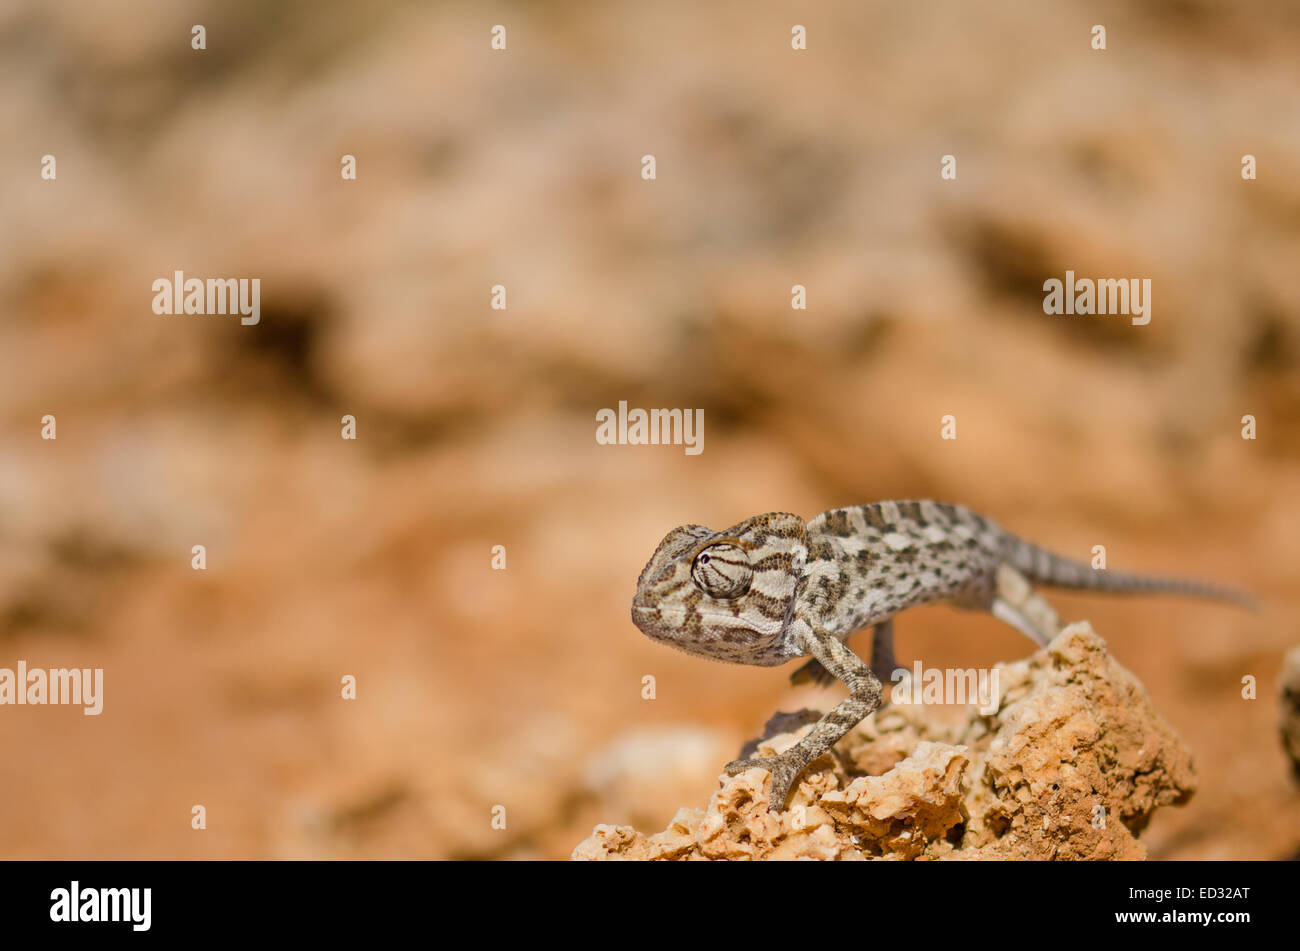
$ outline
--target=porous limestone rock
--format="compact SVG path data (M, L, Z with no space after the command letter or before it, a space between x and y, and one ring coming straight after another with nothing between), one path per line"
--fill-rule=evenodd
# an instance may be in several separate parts
M1153 708L1144 687L1108 654L1105 643L1086 622L1070 625L1044 649L1025 660L998 666L997 710L986 715L972 708L965 720L945 720L924 704L893 703L858 725L832 751L809 765L784 812L768 812L769 776L761 768L722 778L705 809L680 809L666 830L649 836L629 826L600 825L573 851L573 859L1142 859L1147 854L1137 838L1157 807L1186 802L1197 785L1190 753ZM788 748L810 727L772 736L758 743L760 757Z

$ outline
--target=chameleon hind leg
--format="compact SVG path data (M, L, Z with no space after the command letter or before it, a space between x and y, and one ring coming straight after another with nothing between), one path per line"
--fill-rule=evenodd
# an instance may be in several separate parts
M996 589L988 609L994 616L1025 634L1041 646L1045 646L1059 633L1060 627L1059 617L1046 600L1036 593L1028 579L1013 567L1003 562L997 570Z

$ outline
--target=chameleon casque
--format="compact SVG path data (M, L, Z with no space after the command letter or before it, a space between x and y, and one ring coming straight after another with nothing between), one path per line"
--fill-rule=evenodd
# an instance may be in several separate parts
M790 677L793 683L843 681L850 695L828 711L796 745L775 757L734 760L724 768L730 775L758 766L771 774L771 808L780 810L802 769L882 704L882 686L894 669L892 617L920 604L937 603L988 611L1044 646L1057 632L1058 623L1049 606L1033 592L1032 584L1116 593L1167 592L1251 605L1249 595L1210 583L1109 572L1068 560L1014 537L993 522L959 505L924 500L890 501L827 510L808 522L789 512L757 515L720 532L696 524L677 527L664 538L639 576L631 620L647 637L692 654L730 663L775 667L797 657L812 657ZM867 665L845 643L852 634L874 624L872 663Z

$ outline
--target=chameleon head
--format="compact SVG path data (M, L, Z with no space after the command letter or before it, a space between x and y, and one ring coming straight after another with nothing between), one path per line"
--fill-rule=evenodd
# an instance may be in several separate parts
M632 622L648 637L693 654L729 662L768 666L782 663L795 655L787 650L784 635L806 553L804 520L786 513L772 513L751 518L719 533L698 525L679 526L664 538L641 573L632 607Z

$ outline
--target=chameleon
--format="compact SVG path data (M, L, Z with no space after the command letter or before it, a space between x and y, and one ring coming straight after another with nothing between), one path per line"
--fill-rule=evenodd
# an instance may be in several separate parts
M694 655L724 662L767 667L810 656L791 676L792 683L845 684L850 694L824 714L797 744L774 757L735 759L723 768L731 776L756 766L770 772L770 809L781 810L802 770L883 703L883 687L895 668L893 617L908 608L933 602L988 612L1044 646L1058 633L1060 622L1032 585L1115 593L1169 593L1208 598L1254 608L1253 599L1246 593L1210 582L1112 572L1077 563L1023 540L964 506L929 500L901 500L831 509L806 522L796 514L777 512L756 515L720 532L693 523L675 528L660 543L639 576L631 611L632 621L648 638ZM873 627L872 662L868 666L846 643L851 634Z

